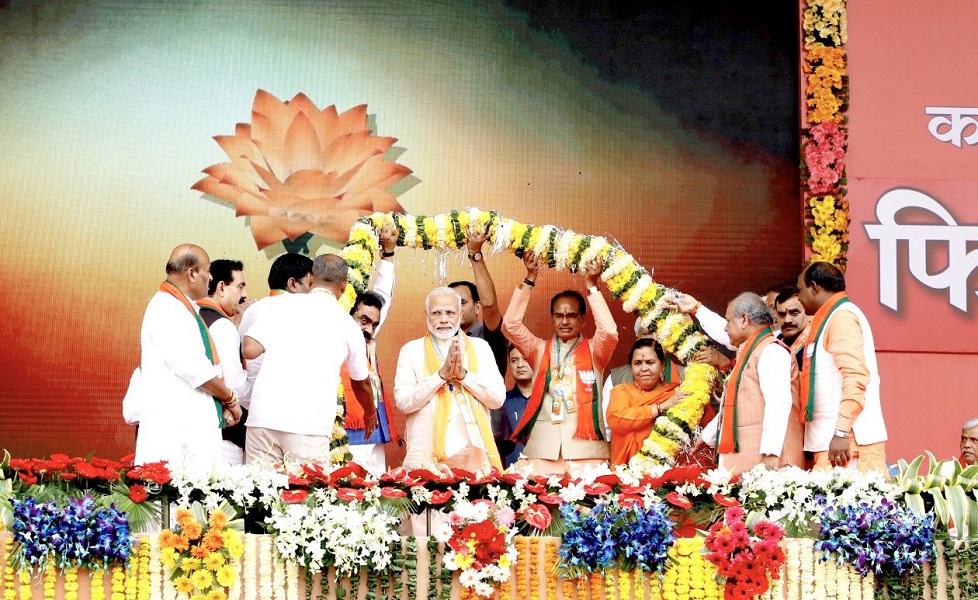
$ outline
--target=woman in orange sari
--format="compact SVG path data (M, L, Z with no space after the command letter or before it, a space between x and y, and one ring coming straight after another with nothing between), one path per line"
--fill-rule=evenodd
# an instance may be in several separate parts
M611 465L627 464L630 458L637 453L652 430L655 418L680 401L675 393L678 383L663 383L664 350L655 340L644 338L636 341L631 350L629 361L635 382L619 384L612 389L610 401L607 410L607 422L611 431Z

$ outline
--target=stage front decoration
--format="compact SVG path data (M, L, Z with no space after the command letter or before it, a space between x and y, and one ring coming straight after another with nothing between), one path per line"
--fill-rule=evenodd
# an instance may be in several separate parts
M643 325L653 331L665 350L687 365L683 382L679 389L687 396L656 420L654 429L632 461L634 467L646 470L653 465L671 464L679 453L692 442L692 435L702 417L715 383L717 372L712 366L689 361L698 349L710 342L689 316L667 308L666 301L679 293L655 282L650 273L619 245L599 236L584 235L550 225L529 225L501 216L498 212L471 208L432 216L376 213L358 220L349 233L349 240L340 253L350 266L349 283L340 303L349 311L357 295L367 290L370 274L380 254L379 233L386 224L397 229L399 246L444 252L465 248L469 227L472 223L489 233L494 252L511 252L520 257L531 251L551 268L578 273L597 261L604 266L601 276L614 299L621 300L625 311L638 313Z
M333 104L321 110L305 95L301 93L283 102L265 90L258 90L253 102L251 123L238 123L234 135L219 135L214 138L232 161L204 168L206 175L191 188L233 205L237 216L248 217L252 235L259 250L284 240L289 241L313 234L341 244L346 241L347 232L358 218L375 212L404 211L389 188L412 172L409 168L384 158L397 139L373 135L368 123L366 105L355 106L340 114Z
M826 261L845 269L849 238L849 208L845 183L845 156L847 140L848 75L845 45L847 40L845 3L841 0L808 0L803 17L804 41L803 67L806 75L806 127L802 132L803 159L801 172L807 224L806 242L811 246L811 261Z

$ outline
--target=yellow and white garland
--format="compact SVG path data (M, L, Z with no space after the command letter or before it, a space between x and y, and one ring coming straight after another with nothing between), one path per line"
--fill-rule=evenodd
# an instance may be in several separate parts
M653 430L632 462L632 467L644 471L661 464L671 464L681 449L691 441L690 436L702 417L715 381L716 371L708 365L688 363L696 351L709 341L689 316L665 309L665 301L677 293L656 283L649 272L618 244L613 244L603 237L584 235L550 225L529 225L501 216L498 212L471 208L433 216L402 215L397 213L376 213L358 220L351 229L349 240L340 253L349 266L348 284L340 303L347 311L352 307L358 294L366 291L370 275L380 255L379 233L385 225L392 225L398 232L398 246L414 248L450 250L465 248L469 224L477 223L487 230L494 252L509 251L520 257L531 251L551 268L576 272L600 261L604 266L601 276L613 298L621 300L626 311L638 313L643 325L653 331L665 350L689 366L679 390L687 394L682 401L657 419Z

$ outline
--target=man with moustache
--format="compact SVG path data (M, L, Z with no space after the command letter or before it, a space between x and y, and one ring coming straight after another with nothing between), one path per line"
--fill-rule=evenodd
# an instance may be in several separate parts
M425 314L429 334L404 344L399 354L395 378L394 397L398 409L406 415L405 432L406 454L402 465L412 468L442 464L475 472L491 466L501 470L502 466L493 438L489 410L501 407L505 396L504 380L496 367L491 348L484 340L459 333L461 298L453 288L441 287L431 291L425 299Z
M978 459L978 417L967 421L963 424L960 442L960 452L959 461L962 467L967 467L975 464Z
M505 468L509 467L517 461L525 445L513 441L509 439L526 410L528 400L532 390L533 373L532 367L521 352L514 344L509 343L509 372L514 381L514 385L507 393L502 407L491 411L493 433Z
M789 347L800 369L802 365L804 345L807 337L810 318L806 313L798 298L799 291L795 286L790 286L779 293L775 301L775 318L780 327L779 338Z
M335 254L317 256L312 266L313 284L308 294L282 294L262 301L262 309L243 341L244 356L250 360L264 354L264 359L252 390L246 445L247 462L278 462L284 458L326 464L330 463L330 447L336 416L341 366L346 365L355 399L363 408L365 431L368 436L377 422L367 363L367 355L362 333L338 301L347 286L348 265L343 258Z
M219 356L224 357L221 364L225 384L235 392L239 399L247 398L250 388L241 349L241 340L234 319L240 315L247 301L246 282L243 273L243 264L237 260L217 259L210 264L211 281L208 288L208 296L198 301L200 315L213 339ZM245 431L243 423L247 416L247 410L242 408L242 422L222 430L222 438L228 443L222 444L222 454L225 460L233 464L242 464L244 457Z
M839 268L827 262L814 262L798 276L799 301L811 317L810 330L805 343L801 380L801 402L805 424L805 450L814 453L815 468L850 467L853 460L860 471L876 470L886 475L885 446L887 435L881 407L880 382L872 330L863 312L848 298L844 276Z
M378 264L373 290L358 295L351 310L351 315L363 333L367 350L368 369L373 391L377 417L377 427L370 436L365 435L363 417L359 404L353 402L347 403L344 424L349 440L353 461L375 473L386 472L386 458L384 445L392 441L399 441L393 426L393 416L391 412L391 404L386 397L377 357L376 337L388 313L394 289L394 265L393 260L397 239L397 230L389 224L382 229L380 236L382 259ZM348 375L343 371L344 398L352 398L352 391Z
M221 428L226 424L233 425L242 415L234 392L226 386L221 376L220 356L195 303L206 296L211 279L209 256L203 248L188 243L175 247L166 263L166 278L147 306L141 329L141 372L143 391L140 425L137 435L135 460L137 464L166 461L174 468L212 468L218 457L221 439ZM226 360L239 360L233 355Z
M537 473L564 473L572 463L591 465L606 462L610 457L610 449L604 429L601 394L603 372L610 360L618 340L617 326L597 285L604 264L597 262L586 267L587 304L581 293L567 289L551 298L550 311L554 332L553 338L545 339L536 336L524 325L523 320L540 267L538 258L529 253L524 256L526 278L515 291L503 320L503 331L535 367L533 388L526 411L515 429L513 440L526 444L523 453ZM596 328L594 337L590 340L582 335L588 304L593 311Z
M760 463L773 470L787 465L803 466L802 442L803 430L797 418L796 406L798 370L787 347L776 339L772 332L773 317L764 300L755 293L745 291L728 304L726 315L727 324L725 330L732 344L738 347L736 363L726 380L719 415L704 428L700 442L716 448L720 466L736 473L747 471Z

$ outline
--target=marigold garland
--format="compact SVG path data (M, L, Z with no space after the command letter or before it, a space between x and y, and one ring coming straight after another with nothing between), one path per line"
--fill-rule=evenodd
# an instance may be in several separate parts
M556 576L555 576L558 559L557 554L559 545L557 539L548 537L545 541L544 551L545 553L543 577L545 577L546 595L546 600L557 600L557 595Z
M538 567L540 539L536 537L532 537L529 541L529 550L528 554L529 568L529 583L530 581L529 596L530 600L539 600L539 584Z
M547 225L541 226L528 225L500 216L498 212L472 208L444 215L424 216L378 213L359 219L350 231L349 240L340 253L349 265L349 284L339 302L348 311L352 306L358 293L367 288L370 275L380 251L379 236L384 225L392 225L398 231L398 245L427 249L434 244L447 250L462 248L467 237L467 224L477 223L486 229L495 251L508 250L520 257L532 250L553 268L566 268L573 273L597 261L605 265L601 275L613 298L621 299L625 310L637 312L644 326L653 330L665 349L685 364L708 340L690 317L665 309L665 299L674 293L653 281L650 274L620 246L598 236L586 236ZM689 443L691 433L698 424L707 405L715 378L715 370L707 364L690 365L679 390L687 394L682 401L657 419L655 428L633 461L632 467L642 470L661 464L671 464L682 446Z
M258 547L257 536L253 534L246 534L245 537L243 565L244 575L244 583L243 587L244 595L244 600L256 600L258 592L254 575L257 565Z
M31 581L30 572L26 569L20 569L18 572L20 585L19 588L19 596L20 600L30 600L33 594L31 586Z
M111 568L111 600L125 600L125 582L126 576L124 568L120 565L113 565Z
M150 557L150 539L144 537L139 540L137 553L138 557L136 584L136 595L139 600L150 600L150 573L149 569Z
M137 561L130 561L129 567L125 569L124 573L125 577L124 582L124 588L125 600L137 600L138 559Z
M528 564L528 559L530 551L530 538L523 536L517 536L516 540L518 551L517 560L515 569L516 573L515 590L516 588L516 600L528 600L527 590Z
M603 574L599 572L594 572L589 575L588 580L589 589L591 596L589 597L598 599L602 598L604 594L604 581Z
M12 600L16 599L15 572L13 568L9 563L9 558L13 550L14 542L13 537L8 537L5 544L5 548L3 562L0 567L4 569L3 574L4 587L3 590L3 600Z
M90 596L91 600L105 600L104 577L105 571L101 569L96 569L91 571L90 588Z
M606 600L615 600L616 594L615 576L618 572L613 569L611 570L605 571L603 584L604 598Z
M55 598L56 594L57 572L53 566L49 565L45 569L43 575L43 595L46 600L52 600Z
M77 600L79 587L78 580L79 567L69 567L64 574L64 596L65 600Z
M561 598L564 600L571 600L574 596L574 580L569 578L561 578Z

